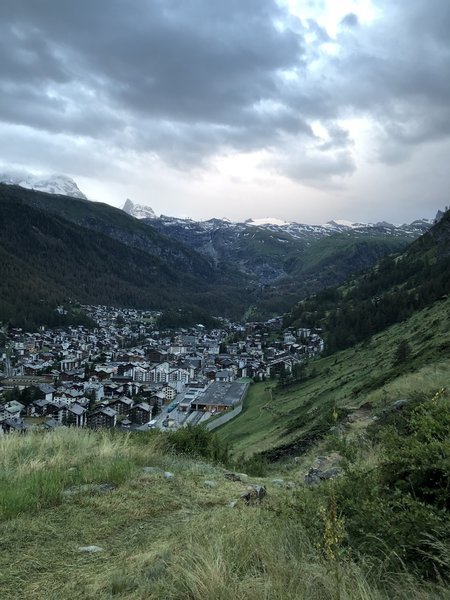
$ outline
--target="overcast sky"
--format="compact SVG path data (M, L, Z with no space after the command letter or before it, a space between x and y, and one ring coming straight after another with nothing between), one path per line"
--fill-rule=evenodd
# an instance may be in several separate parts
M197 218L226 217L236 220L269 216L308 223L319 223L332 219L403 222L430 216L450 202L450 0L142 0L0 0L0 168L70 175L89 198L121 206L126 198L152 206L156 213Z

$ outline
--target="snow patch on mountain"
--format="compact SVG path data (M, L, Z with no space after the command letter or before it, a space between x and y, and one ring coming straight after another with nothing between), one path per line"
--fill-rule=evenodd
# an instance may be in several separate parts
M64 195L80 199L87 200L87 197L82 193L73 179L64 175L56 174L45 176L39 176L28 173L13 172L15 173L0 173L0 182L12 185L17 185L24 188L47 193L60 195Z
M268 218L253 219L249 219L244 223L247 225L256 226L273 225L280 226L284 226L289 225L289 223L280 219L268 217Z
M123 205L122 210L128 214L138 219L155 219L158 217L150 206L134 204L130 199L127 199Z

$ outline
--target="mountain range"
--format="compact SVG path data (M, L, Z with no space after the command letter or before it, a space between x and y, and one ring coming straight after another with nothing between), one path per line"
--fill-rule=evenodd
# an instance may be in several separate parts
M15 319L21 323L31 322L51 306L67 300L89 303L116 304L158 309L189 308L234 318L266 318L289 310L302 298L343 281L351 274L369 267L386 254L400 251L430 227L430 221L419 221L407 226L396 227L385 223L366 225L331 222L323 226L257 220L234 224L222 218L199 222L163 216L157 217L149 207L136 207L129 199L122 210L86 199L73 180L60 176L38 181L28 178L19 180L20 185L0 184L0 191L0 253L4 255L0 275L7 284L0 304L0 320ZM126 213L141 214L139 220ZM49 191L36 191L37 184ZM70 195L61 195L61 191L68 191Z
M374 230L385 231L394 236L400 236L409 235L414 238L423 233L430 227L433 221L426 219L420 219L408 224L396 225L385 221L376 223L355 223L344 220L332 220L322 225L311 225L294 222L288 222L275 218L248 219L243 222L233 222L227 219L221 219L215 218L202 221L197 221L187 218L181 218L162 215L158 217L150 206L132 203L128 198L122 208L128 214L139 219L154 219L154 225L159 226L158 221L165 227L174 229L178 226L186 230L192 229L198 232L215 230L219 227L235 229L238 233L244 228L250 226L259 227L275 233L285 233L296 239L303 240L314 239L339 233L357 230L371 234Z

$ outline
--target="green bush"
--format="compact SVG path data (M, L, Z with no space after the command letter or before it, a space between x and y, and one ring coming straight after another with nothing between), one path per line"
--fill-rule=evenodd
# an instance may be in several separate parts
M450 400L441 389L431 400L425 401L401 414L397 414L391 425L378 435L382 448L380 461L371 471L358 467L350 468L345 477L333 483L337 504L345 519L348 542L352 548L396 566L401 563L411 566L423 576L445 578L450 576L450 566L448 554L445 550L450 534L449 503L450 473Z
M228 445L224 442L215 434L209 431L203 426L189 426L177 430L177 431L169 433L164 440L167 450L182 454L185 454L209 459L216 463L227 464L229 460L229 450Z

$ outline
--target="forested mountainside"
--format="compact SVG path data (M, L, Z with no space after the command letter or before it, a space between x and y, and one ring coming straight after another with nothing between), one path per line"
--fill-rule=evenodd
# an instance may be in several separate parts
M352 280L342 287L325 290L299 303L285 318L285 326L302 323L311 326L322 326L327 333L327 347L329 352L348 347L362 340L392 324L405 320L416 311L447 295L450 290L450 213L448 210L437 223L425 234L411 244L403 254L385 257L375 268Z
M4 283L0 304L0 320L31 326L44 322L54 325L62 320L53 313L57 304L68 302L97 303L153 309L175 309L192 307L214 316L265 318L290 310L299 299L342 281L351 274L369 266L387 253L403 249L422 227L414 227L394 235L389 227L380 226L363 230L345 231L331 235L310 231L306 237L269 227L243 226L239 228L226 228L223 221L202 233L187 230L175 235L171 228L159 231L153 226L159 219L139 220L111 206L82 199L29 190L16 186L0 184L0 252L4 258L0 268ZM192 240L201 238L203 242L198 247Z
M71 198L32 191L12 186L0 185L0 242L2 291L0 299L0 320L32 327L43 323L58 324L62 319L53 312L58 304L70 302L95 303L158 309L162 307L184 308L195 306L208 313L214 312L236 315L242 310L244 289L233 285L233 273L224 279L215 266L189 248L166 238L143 223L109 206Z

